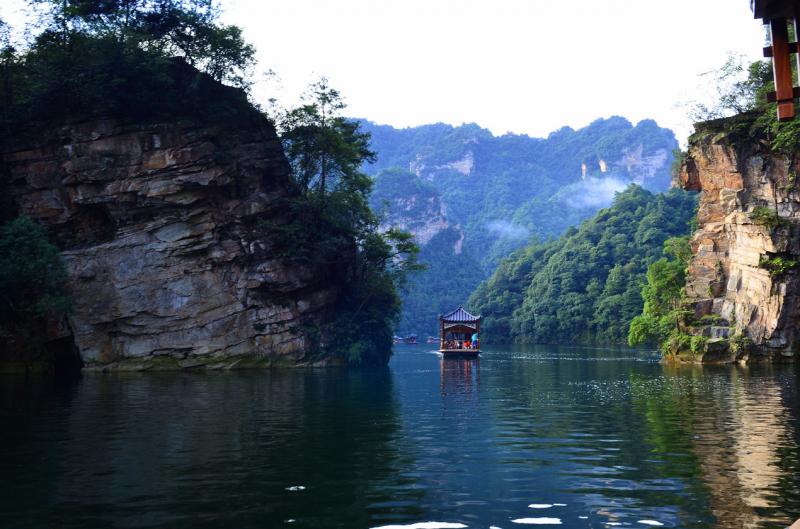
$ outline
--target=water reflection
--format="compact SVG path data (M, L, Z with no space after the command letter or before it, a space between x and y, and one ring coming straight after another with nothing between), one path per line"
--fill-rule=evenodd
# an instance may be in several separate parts
M440 386L442 395L454 394L468 396L477 396L480 382L480 358L473 358L445 357L443 356L440 361Z
M674 387L667 390L671 395L682 395L679 403L690 417L692 451L699 457L702 480L709 490L709 505L719 527L770 527L787 525L798 514L798 473L796 376L785 370L761 368L704 369L666 369L671 381L691 380L684 392ZM713 377L726 383L696 383Z
M475 528L520 526L521 521L558 520L563 528L656 526L698 528L782 527L800 516L800 457L798 453L798 378L794 369L679 369L665 366L627 351L537 347L485 351L480 359L442 359L424 346L402 346L389 369L364 373L334 370L201 374L145 374L125 376L88 376L69 386L11 378L0 379L0 449L5 457L0 469L0 527L330 527L361 528L434 522Z
M56 392L39 392L37 410L18 405L26 399L3 400L2 423L13 425L14 436L0 435L0 450L13 456L13 468L4 467L3 484L15 483L0 498L3 527L92 527L117 526L122 519L126 527L148 527L165 524L174 527L276 527L294 519L293 527L322 527L337 519L346 526L367 526L370 505L403 501L415 505L418 492L406 490L400 471L412 462L391 444L398 430L396 405L390 371L364 373L302 372L203 374L154 374L84 377L70 400L64 401Z

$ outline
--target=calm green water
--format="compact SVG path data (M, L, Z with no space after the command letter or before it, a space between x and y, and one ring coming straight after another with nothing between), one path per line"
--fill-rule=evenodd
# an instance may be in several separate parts
M798 380L796 369L671 369L627 351L547 348L487 351L480 360L443 361L425 345L399 347L388 369L364 373L333 370L274 372L86 375L71 384L0 377L0 528L127 528L150 527L201 528L372 528L381 526L499 528L560 527L783 527L800 515L800 438Z

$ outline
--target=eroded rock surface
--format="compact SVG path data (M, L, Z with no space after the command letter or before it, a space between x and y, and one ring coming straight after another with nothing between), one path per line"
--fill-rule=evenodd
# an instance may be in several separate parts
M100 368L201 367L224 368L260 365L311 363L320 360L318 324L336 299L335 271L296 266L281 258L270 238L269 226L289 222L283 201L291 192L288 166L272 126L257 115L236 122L204 125L189 121L127 126L114 121L93 121L63 128L46 137L9 147L2 155L7 190L18 212L48 225L64 248L62 255L70 278L68 287L76 304L66 326L88 367Z
M700 330L709 340L709 349L700 361L724 361L783 360L792 359L798 346L798 322L800 303L800 286L796 264L800 256L800 242L798 228L800 221L800 192L795 178L799 159L772 152L764 142L734 136L726 132L731 123L722 121L701 125L690 141L688 155L678 180L684 189L701 191L697 230L692 238L693 257L689 265L686 290L695 312L695 321L707 322ZM788 264L781 273L770 263Z

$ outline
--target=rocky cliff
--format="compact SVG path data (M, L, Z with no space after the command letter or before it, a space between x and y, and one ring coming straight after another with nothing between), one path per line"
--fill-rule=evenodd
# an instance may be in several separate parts
M51 327L47 341L59 340L74 343L88 368L226 368L282 364L306 364L320 361L319 325L337 298L336 271L296 266L280 257L265 225L273 226L292 222L283 204L292 191L288 165L272 125L255 113L245 118L212 124L182 121L130 125L107 119L57 128L34 140L19 140L1 153L4 187L16 212L48 225L61 246L75 308L67 321Z
M437 189L429 183L424 181L413 173L397 168L381 171L375 178L375 185L370 201L371 208L382 217L382 229L393 227L412 233L417 244L423 247L439 234L449 229L455 231L459 240L463 240L463 233L458 225L452 226L448 220L446 208ZM453 248L456 254L460 254L460 244Z
M679 176L680 184L684 189L701 191L697 229L692 240L693 256L688 269L686 292L694 312L693 320L696 324L692 331L708 337L707 348L699 355L680 355L685 359L707 362L723 361L790 360L796 356L800 310L800 280L797 269L800 252L800 193L796 180L800 157L796 155L789 156L772 151L768 141L736 132L749 129L748 122L752 115L698 124Z

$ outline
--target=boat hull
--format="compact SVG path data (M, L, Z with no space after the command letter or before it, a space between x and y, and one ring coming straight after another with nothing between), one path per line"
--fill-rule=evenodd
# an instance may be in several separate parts
M443 356L448 357L474 357L478 356L482 352L478 349L440 349L439 351Z

